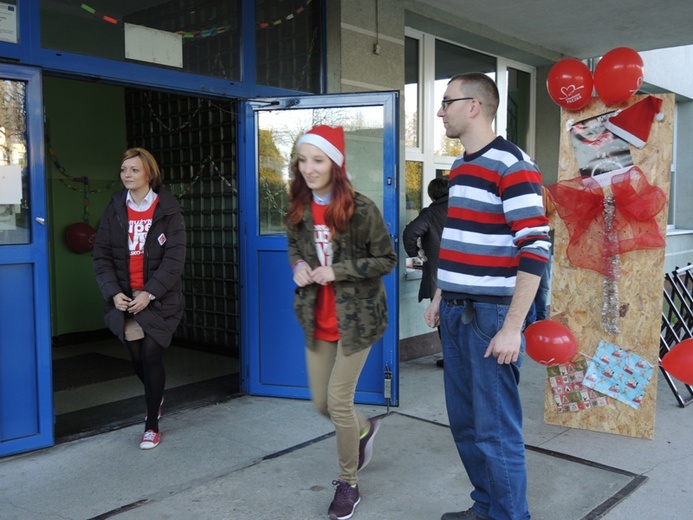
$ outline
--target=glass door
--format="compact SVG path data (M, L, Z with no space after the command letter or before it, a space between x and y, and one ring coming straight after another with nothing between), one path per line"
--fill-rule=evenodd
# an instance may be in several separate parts
M43 109L40 71L33 69L3 64L0 68L0 391L0 457L52 445L53 439L52 373L49 298L45 177L43 166Z
M273 99L247 103L244 119L246 141L242 169L245 186L241 186L246 211L242 211L242 242L245 252L243 273L244 331L242 342L246 355L242 356L246 367L243 386L250 394L305 398L309 397L305 361L305 340L293 312L294 283L288 261L286 236L282 225L288 201L289 168L296 138L318 123L344 127L346 136L347 166L356 189L374 201L382 212L394 242L398 234L398 164L397 93L389 92ZM398 276L395 272L385 277L388 300L389 326L384 338L373 347L357 388L356 401L375 404L395 404L397 400L398 321L397 284Z

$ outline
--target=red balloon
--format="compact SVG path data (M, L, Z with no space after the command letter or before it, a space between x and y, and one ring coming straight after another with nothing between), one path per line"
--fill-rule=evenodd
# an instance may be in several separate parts
M547 89L552 100L560 106L568 110L579 110L585 107L591 101L593 86L593 77L588 67L582 62L576 59L563 59L556 63L551 69L547 78Z
M693 385L693 337L680 342L672 348L669 352L665 354L660 364L662 368L672 376L684 383L688 385Z
M69 225L66 229L64 233L65 240L68 246L73 252L80 253L86 253L93 250L96 231L92 226L84 222L80 222Z
M626 101L638 91L642 84L644 77L644 67L643 60L637 52L627 47L619 47L608 52L600 59L595 68L594 83L599 98L607 105L615 105Z
M526 340L526 352L528 356L538 363L549 366L557 365L566 363L572 359L577 351L577 342L569 328L559 322L547 319L534 322L525 329L524 333Z

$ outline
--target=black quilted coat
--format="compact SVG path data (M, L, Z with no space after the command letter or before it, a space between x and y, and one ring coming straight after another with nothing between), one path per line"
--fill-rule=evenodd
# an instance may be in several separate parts
M177 199L162 188L158 193L159 199L144 246L144 290L156 296L143 311L134 316L146 334L154 339L156 343L165 348L169 346L183 313L182 277L186 253L186 235L182 208ZM126 203L127 189L114 194L103 215L98 228L93 254L96 279L105 302L104 323L123 342L125 313L116 309L112 297L121 292L132 298L129 271L128 222Z
M448 195L434 201L426 208L422 209L419 215L404 228L403 235L403 244L408 257L416 257L418 253L417 239L421 237L421 242L427 261L423 264L422 277L417 300L421 301L426 298L433 298L437 288L437 269L439 260L440 244L448 207Z

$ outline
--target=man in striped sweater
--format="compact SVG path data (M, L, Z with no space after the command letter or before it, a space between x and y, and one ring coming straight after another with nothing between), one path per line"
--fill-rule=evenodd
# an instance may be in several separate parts
M499 95L495 82L483 73L469 73L453 77L448 84L438 115L443 121L448 138L459 138L466 152L453 163L450 176L449 207L442 238L438 271L438 289L424 316L430 327L441 326L446 404L452 435L473 487L471 508L465 511L444 514L441 520L528 520L530 516L526 495L527 475L522 427L522 412L518 387L524 343L523 326L549 257L549 227L541 196L542 174L526 153L494 132L493 123L499 103Z

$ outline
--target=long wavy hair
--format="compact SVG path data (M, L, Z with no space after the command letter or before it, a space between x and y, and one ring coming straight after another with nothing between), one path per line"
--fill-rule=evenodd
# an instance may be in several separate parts
M331 177L332 181L331 194L331 200L325 212L325 221L333 237L339 233L347 230L354 211L355 191L347 175L345 168L339 166L330 159L332 164ZM311 202L312 191L306 183L299 169L297 157L291 164L292 179L289 190L290 196L290 204L286 219L287 223L295 226L299 224L303 218L304 208Z

